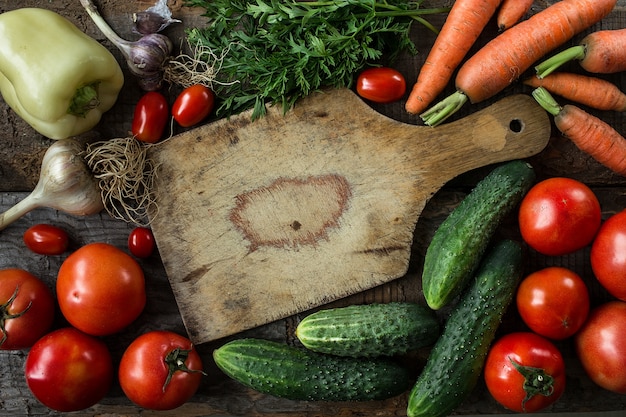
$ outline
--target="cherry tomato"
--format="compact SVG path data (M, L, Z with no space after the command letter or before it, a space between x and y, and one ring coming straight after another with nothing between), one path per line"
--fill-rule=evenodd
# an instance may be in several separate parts
M151 229L144 227L137 227L129 233L128 245L129 251L135 256L139 258L149 258L155 249L155 240Z
M586 323L575 337L576 351L582 365L590 379L603 388L621 394L626 394L626 302L616 300L605 303L592 310Z
M146 302L145 281L142 269L134 258L112 245L104 243L92 243L82 247L70 255L63 263L59 269L56 287L60 310L71 325L88 334L98 336L108 335L122 330L135 320L143 310Z
M550 256L557 256L574 252L590 244L598 231L601 221L601 209L597 198L591 189L581 182L568 178L556 177L547 179L536 184L529 191L520 204L518 220L521 234L526 243L538 252Z
M560 340L571 336L578 331L586 319L590 308L589 292L586 285L580 276L567 268L559 267L548 267L530 274L522 280L516 295L517 308L521 317L531 330L550 339Z
M66 231L59 227L47 224L37 224L26 230L23 236L23 239L26 245L32 252L43 255L59 255L63 253L67 250L69 243L69 237Z
M406 81L402 74L397 70L387 67L374 67L362 71L357 78L356 87L357 94L363 98L378 103L389 103L401 99L405 93L406 89Z
M32 274L22 269L9 268L0 270L0 325L0 350L15 350L29 348L52 327L55 311L55 301L52 291L38 278Z
M185 337L169 331L151 331L140 336L129 345L121 359L118 373L121 387L128 398L140 407L157 410L170 410L181 406L193 396L199 387L203 373L201 359L191 341Z
M107 393L111 386L113 379L113 365L110 353L106 345L100 340L85 334L76 329L69 327L56 330L46 335L35 343L29 352L25 364L25 372L27 384L32 393L42 404L57 411L66 412L82 410L99 402Z
M154 143L161 139L166 125L169 119L169 107L166 99L161 93L154 91L150 91L143 95L139 100L135 108L131 127L132 133L138 140L149 143Z
M195 84L183 90L176 99L172 107L172 114L177 123L183 127L189 127L198 124L210 114L214 106L215 97L213 92L207 87L200 84Z
M566 382L565 365L562 355L556 346L546 338L531 332L516 332L504 336L495 342L490 349L484 367L484 378L488 389L494 399L508 409L518 412L534 412L544 409L558 400L564 391Z
M592 245L590 255L591 266L595 276L602 286L613 296L623 301L626 301L626 211L622 211L611 216L603 223Z

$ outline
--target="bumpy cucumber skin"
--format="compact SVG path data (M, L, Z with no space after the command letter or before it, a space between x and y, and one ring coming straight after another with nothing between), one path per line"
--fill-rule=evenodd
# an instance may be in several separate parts
M390 398L407 391L413 383L408 370L392 360L383 358L371 359L362 359L339 357L321 354L304 349L272 341L260 339L239 339L227 343L214 351L213 355L216 365L229 377L257 391L286 399L316 401L356 401L379 400Z
M340 308L320 310L304 318L299 324L296 330L296 336L306 348L321 353L352 357L373 357L398 355L433 344L440 335L440 325L433 311L426 306L415 303L403 302L391 302L348 306Z
M521 246L514 241L506 240L499 243L486 255L475 277L452 310L446 322L441 336L434 346L421 373L409 395L407 411L408 417L442 417L448 415L465 400L474 388L481 373L489 347L493 341L502 317L512 300L523 273Z
M460 294L472 277L489 243L501 221L517 206L534 183L536 178L534 170L527 162L515 160L496 167L481 181L476 186L450 214L436 231L425 255L422 277L423 292L427 303L432 309L437 310L448 304Z

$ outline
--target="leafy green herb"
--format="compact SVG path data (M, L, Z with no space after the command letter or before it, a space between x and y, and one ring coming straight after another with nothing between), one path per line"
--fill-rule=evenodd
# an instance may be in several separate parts
M208 27L191 29L186 32L190 44L207 47L222 57L214 88L222 103L216 112L220 116L226 116L253 108L253 119L264 115L268 104L281 104L284 111L289 110L298 99L324 87L351 87L355 73L385 56L394 57L405 49L415 54L416 48L410 38L411 23L416 21L430 29L436 31L422 16L428 14L447 12L448 8L420 9L421 1L391 0L338 0L322 1L272 0L186 0L189 5L203 7L209 20Z

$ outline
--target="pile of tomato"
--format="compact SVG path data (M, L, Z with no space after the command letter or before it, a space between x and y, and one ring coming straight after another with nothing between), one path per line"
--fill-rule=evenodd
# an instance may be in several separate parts
M520 204L518 215L519 226L522 237L531 249L549 257L571 254L591 245L590 262L594 277L608 293L609 300L599 305L591 306L588 285L578 273L568 268L551 266L531 273L523 279L517 291L515 303L519 314L528 330L507 334L493 343L485 363L484 376L486 385L493 398L508 409L519 412L534 412L544 409L557 401L565 389L566 366L555 341L571 340L581 364L591 380L601 387L617 393L626 394L626 210L610 215L603 223L600 203L591 189L579 181L560 177L547 179L538 183L529 191Z

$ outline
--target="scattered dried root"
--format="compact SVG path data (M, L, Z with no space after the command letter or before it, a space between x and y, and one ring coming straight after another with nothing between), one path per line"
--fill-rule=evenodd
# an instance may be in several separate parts
M147 146L132 137L116 138L87 145L86 154L84 158L97 180L102 191L102 200L106 210L112 217L140 225L146 226L150 224L148 213L154 218L158 212L158 207L155 201L153 189L157 168L153 161L147 156Z

